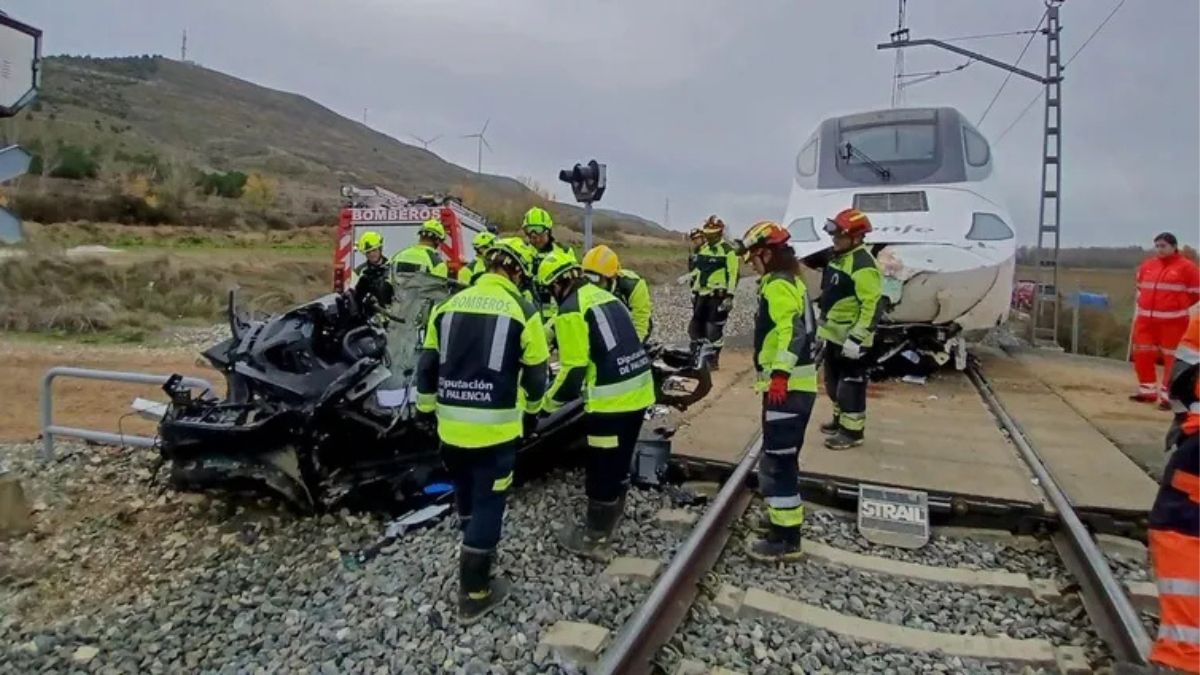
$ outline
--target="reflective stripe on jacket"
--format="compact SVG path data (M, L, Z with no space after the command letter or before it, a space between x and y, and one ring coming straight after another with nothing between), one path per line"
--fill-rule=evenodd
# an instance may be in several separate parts
M814 324L808 301L806 288L802 280L790 274L776 272L764 276L760 282L758 307L755 320L754 343L758 376L757 391L765 391L772 373L780 372L788 374L788 389L792 391L817 392L816 368L812 356Z
M403 250L392 259L394 272L414 272L418 271L444 278L448 278L449 274L448 264L438 250L418 243Z
M736 252L730 244L722 240L715 244L705 243L695 255L694 269L696 274L693 290L703 295L709 295L716 291L732 291L736 286L738 278L739 260Z
M1149 537L1151 560L1158 590L1160 610L1160 628L1150 655L1151 662L1191 672L1200 672L1200 436L1190 434L1177 446L1168 461L1149 520L1150 532Z
M565 299L555 320L555 330L560 360L560 370L546 397L546 408L551 411L582 394L585 399L585 411L601 413L631 412L649 407L656 399L649 356L637 335L629 312L620 300L607 291L591 283L581 284Z
M1155 256L1144 261L1138 269L1136 277L1137 287L1137 316L1155 319L1180 319L1188 316L1188 309L1200 301L1200 269L1190 260L1180 254L1176 253L1168 256Z
M652 330L652 303L648 285L637 273L622 268L619 272L614 284L613 292L626 306L629 310L639 339L644 342L648 339Z
M540 317L536 310L522 299L518 290L508 279L496 274L485 273L474 285L452 296L433 310L429 320L417 373L418 411L437 413L439 438L449 445L468 448L487 447L516 439L522 434L522 413L540 410L546 383L546 363L549 356Z
M860 246L834 257L823 271L820 304L822 315L822 323L817 332L818 336L835 344L842 345L848 336L864 346L872 346L875 331L883 309L880 301L882 293L882 277L875 259L865 247Z

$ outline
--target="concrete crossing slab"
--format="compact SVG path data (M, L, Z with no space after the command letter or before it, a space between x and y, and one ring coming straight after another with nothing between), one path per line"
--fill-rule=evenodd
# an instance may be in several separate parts
M831 404L820 392L801 454L801 470L806 476L852 484L874 483L1052 511L1023 461L967 378L958 372L946 371L933 375L924 386L894 381L871 384L868 407L867 438L863 446L844 451L826 450L818 426L832 416ZM1040 361L1013 358L1001 353L979 349L984 372L1011 415L1017 419L1060 483L1080 508L1132 517L1149 510L1157 485L1095 425L1059 393L1038 379ZM753 375L747 356L739 354L727 360L734 368L720 373L727 386L689 412L673 443L674 454L736 463L748 439L758 430L760 399L753 389Z
M1088 419L1039 379L1039 375L1030 364L1001 353L980 352L981 367L1004 406L1017 421L1053 476L1077 508L1126 515L1147 513L1157 493L1157 485L1147 474Z
M863 446L843 451L826 450L818 426L832 417L831 404L823 394L818 397L817 407L807 433L801 461L802 472L839 480L892 485L944 494L962 495L1035 507L1042 505L1042 497L1026 468L997 427L994 419L965 377L951 372L934 375L924 386L892 381L871 385L868 403L867 436Z

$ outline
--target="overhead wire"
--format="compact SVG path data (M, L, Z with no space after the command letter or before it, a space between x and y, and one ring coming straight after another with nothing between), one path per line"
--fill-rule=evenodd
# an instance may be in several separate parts
M1008 71L1003 80L977 122L975 127L980 127L990 112L1013 75L1012 71ZM1046 10L1041 17L1036 27L1030 32L1029 38L1015 61L1014 66L1019 66L1022 59L1029 49L1034 39L1048 16L1048 10Z
M897 79L904 78L916 78L909 81L897 83L898 88L902 88L913 85L933 79L939 76L963 70L975 62L975 60L971 59L953 68L944 70L927 71L915 73L908 73L897 76Z
M1024 30L1004 32L983 34L963 36L941 39L942 42L954 42L988 38L1004 37L1028 34L1036 34L1040 27L1039 23L1039 27L1031 30Z
M1119 0L1111 11L1089 36L1064 63L1062 69L1065 70L1099 33L1125 3L1126 0ZM1016 125L1040 98L1044 97L1045 93L1044 89L1039 91L1022 110L1014 120L997 137L992 145L997 145Z

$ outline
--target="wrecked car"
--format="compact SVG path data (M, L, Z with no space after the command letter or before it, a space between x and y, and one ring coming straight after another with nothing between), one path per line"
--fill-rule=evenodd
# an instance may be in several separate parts
M352 292L327 295L261 321L249 321L239 316L233 292L229 304L230 337L202 353L225 377L227 392L223 398L206 391L197 397L175 377L163 387L171 401L159 427L161 457L169 466L170 482L175 489L194 491L214 489L274 494L304 513L344 507L407 510L447 490L435 432L418 424L415 412L415 368L429 311L458 288L454 282L415 273L397 275L395 300L386 307L362 307ZM682 410L704 397L712 387L704 353L649 344L659 404ZM559 461L568 453L556 452L578 439L583 405L578 400L540 419L536 431L524 439L518 453L518 478L525 467Z

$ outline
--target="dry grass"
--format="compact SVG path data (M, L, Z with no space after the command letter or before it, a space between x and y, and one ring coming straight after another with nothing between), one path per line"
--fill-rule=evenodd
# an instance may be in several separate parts
M44 224L27 221L24 225L30 246L40 250L72 247L82 245L101 245L122 249L168 249L172 250L261 248L274 251L305 250L331 255L335 232L334 226L297 228L290 230L215 229L199 227L166 225L146 226L85 222Z
M1059 277L1060 293L1067 299L1078 291L1107 294L1109 301L1109 310L1083 307L1080 312L1079 351L1083 354L1112 358L1125 359L1130 328L1134 313L1135 293L1134 281L1135 269L1077 268L1060 268ZM1068 350L1071 346L1073 308L1065 300L1060 313L1058 337L1058 343ZM1035 267L1019 266L1017 272L1017 279L1035 279Z
M0 262L0 330L71 335L104 334L123 341L140 341L167 325L192 321L214 322L222 319L228 290L239 285L248 307L263 311L275 311L319 295L328 289L329 267L316 262L222 262L218 257L190 260L163 255L114 263L97 259L67 259L61 256L39 253Z
M139 226L86 222L44 225L27 222L27 255L0 260L0 331L86 337L90 340L140 342L171 325L219 322L223 319L229 288L240 286L242 304L253 311L276 312L329 291L333 227L299 228L291 231L233 230L178 226ZM653 283L666 283L684 272L687 252L685 243L621 233L596 239L615 248L624 264ZM79 245L104 245L123 252L104 258L68 259L62 251ZM563 230L563 240L581 250L580 235Z

